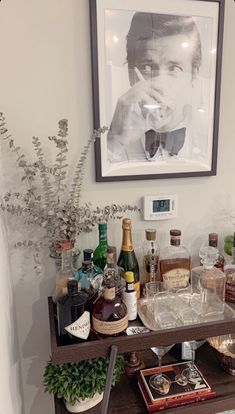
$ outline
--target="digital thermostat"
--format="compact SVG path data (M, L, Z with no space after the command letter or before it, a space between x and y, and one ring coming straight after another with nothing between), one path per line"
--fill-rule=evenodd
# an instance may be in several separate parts
M177 215L177 196L175 195L146 195L148 196L144 196L144 220L161 220L175 218Z

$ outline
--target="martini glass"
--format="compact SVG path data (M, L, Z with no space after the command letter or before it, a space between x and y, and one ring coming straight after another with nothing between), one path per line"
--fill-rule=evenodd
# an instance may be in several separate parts
M188 368L184 369L182 373L182 375L186 377L189 383L195 383L199 377L198 371L196 369L194 364L195 360L195 355L196 351L200 346L204 344L206 340L202 339L204 340L197 341L195 340L186 342L190 347L192 352L191 355L192 355L192 359L188 364Z
M159 373L151 376L149 382L150 380L150 385L162 395L164 395L168 394L170 388L171 382L169 378L161 372L162 363L162 359L165 354L174 346L174 344L170 344L172 345L164 346L152 347L151 350L157 355L158 359L158 363Z

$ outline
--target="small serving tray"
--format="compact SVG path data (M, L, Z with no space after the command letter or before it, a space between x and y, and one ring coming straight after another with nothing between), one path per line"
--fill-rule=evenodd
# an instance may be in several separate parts
M153 315L148 312L147 305L147 299L143 298L138 301L137 308L138 315L140 318L144 326L153 331L163 330L155 320L154 315ZM225 321L230 320L234 318L235 320L235 310L226 303L225 302L224 312L223 314L214 316L209 318L198 321L197 325L198 324L215 321ZM179 320L179 324L178 327L183 326L184 326Z

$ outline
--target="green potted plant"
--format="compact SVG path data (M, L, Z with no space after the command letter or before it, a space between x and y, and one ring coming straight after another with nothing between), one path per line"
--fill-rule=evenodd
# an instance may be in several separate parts
M67 410L73 413L82 412L89 409L97 404L102 400L105 387L108 366L109 360L100 356L99 358L85 360L78 362L59 364L54 364L51 360L47 362L44 373L44 378L43 383L45 391L64 399ZM112 380L112 386L118 383L123 372L124 362L124 358L122 355L118 355L117 357Z

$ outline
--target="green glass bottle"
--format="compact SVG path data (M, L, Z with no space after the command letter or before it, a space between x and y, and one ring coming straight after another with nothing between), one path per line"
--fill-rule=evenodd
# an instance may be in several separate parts
M107 223L99 223L99 243L97 247L95 249L93 255L93 263L101 269L104 270L105 264L106 266L107 252L108 243L107 240Z
M134 286L136 290L137 294L137 299L141 298L140 297L140 284L139 267L137 259L134 250L132 241L131 230L131 220L127 218L124 218L122 222L123 236L122 244L121 249L118 260L118 266L122 267L125 271L126 272L130 271L134 273Z

